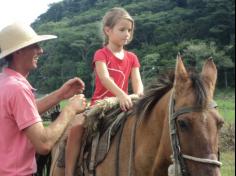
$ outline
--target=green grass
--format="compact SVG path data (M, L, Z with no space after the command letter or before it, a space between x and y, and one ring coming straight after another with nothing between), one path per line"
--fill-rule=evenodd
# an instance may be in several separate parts
M225 121L225 122L230 123L234 123L235 121L235 90L233 89L226 89L222 90L216 90L215 97L215 101L217 102L220 114L221 114ZM221 153L221 161L223 164L222 168L221 169L222 176L235 176L235 151L227 151Z
M50 125L51 121L48 121L44 120L43 123L44 126L46 127Z
M61 108L65 107L67 105L68 101L69 100L64 100L60 102L60 104ZM86 98L87 105L89 102L90 104L91 98Z
M227 151L229 152L225 152L221 153L221 161L223 164L221 170L222 176L235 176L235 152L233 151Z
M216 100L218 104L219 110L220 113L227 122L234 122L235 120L235 102L231 100L225 100L219 99L217 100Z
M67 100L63 100L65 101L61 101L60 104L61 108L62 108L67 104Z
M218 105L219 111L222 116L225 120L227 122L231 122L229 123L235 122L235 90L233 89L229 89L225 90L217 90L216 93L215 99Z

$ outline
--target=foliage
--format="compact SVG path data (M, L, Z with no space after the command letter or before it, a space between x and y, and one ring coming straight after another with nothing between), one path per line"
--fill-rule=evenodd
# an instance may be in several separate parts
M196 40L198 41L192 41L182 42L179 46L180 49L178 50L182 51L184 59L185 57L186 59L186 61L190 66L198 68L201 68L205 60L209 58L212 58L218 67L219 68L231 68L233 67L233 63L231 59L226 54L224 50L222 50L218 49L215 43L216 42L205 43L207 42L200 40L201 41Z
M206 57L212 56L220 70L219 75L225 75L217 81L219 81L219 86L234 86L235 73L231 76L226 76L228 71L234 72L235 54L235 19L235 2L231 0L135 0L65 0L60 2L51 4L47 12L39 16L33 25L39 33L49 33L57 35L59 39L41 44L47 54L40 61L39 69L34 72L30 78L33 85L43 93L49 92L57 88L68 79L77 76L81 77L85 82L86 86L86 95L90 97L93 90L93 74L92 61L94 52L101 47L103 43L101 32L101 20L107 10L115 6L121 6L128 10L134 18L136 22L134 40L126 48L135 52L138 56L142 65L141 71L145 84L160 72L175 66L175 59L178 51L184 56L188 65L198 67Z

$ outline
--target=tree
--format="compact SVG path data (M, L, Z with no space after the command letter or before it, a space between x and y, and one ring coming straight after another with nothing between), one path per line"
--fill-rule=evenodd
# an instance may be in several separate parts
M81 77L85 82L87 88L85 93L90 96L92 93L92 75L92 60L94 52L102 46L101 32L100 28L101 20L107 10L115 6L123 6L135 18L135 30L133 42L127 46L128 49L134 51L139 57L142 64L141 70L145 80L157 76L161 72L174 67L176 55L180 50L186 59L187 64L197 67L207 56L213 56L220 71L219 77L220 85L232 84L235 76L226 76L230 70L234 69L235 57L235 0L139 0L65 0L61 2L52 4L46 13L41 15L33 25L36 30L40 33L50 33L58 36L57 40L46 42L42 44L44 50L47 54L41 59L39 69L31 77L32 83L40 90L47 92L52 91L54 87L62 84L65 79L76 75ZM151 67L155 67L154 71Z
M226 54L224 50L220 50L216 45L214 42L207 43L203 41L191 41L189 42L184 42L179 45L181 51L185 61L191 67L193 67L197 69L201 68L206 59L212 57L217 66L219 70L219 74L223 74L224 75L224 79L218 81L223 82L226 88L229 86L228 79L227 70L234 67L234 65L232 61L228 55Z
M177 6L182 7L186 7L187 5L187 0L176 0Z

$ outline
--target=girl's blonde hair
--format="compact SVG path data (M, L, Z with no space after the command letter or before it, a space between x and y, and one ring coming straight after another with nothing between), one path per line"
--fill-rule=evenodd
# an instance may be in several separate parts
M108 11L103 18L102 23L102 28L104 35L104 45L107 45L109 41L108 35L107 37L105 30L105 27L108 27L112 29L121 19L126 19L132 22L132 26L130 39L129 39L128 43L130 43L131 42L133 38L134 28L134 21L132 17L130 15L125 9L117 7L115 7Z

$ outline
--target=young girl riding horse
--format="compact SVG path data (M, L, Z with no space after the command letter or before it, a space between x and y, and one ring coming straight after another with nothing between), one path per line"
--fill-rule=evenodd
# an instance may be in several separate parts
M133 105L131 99L128 95L128 87L129 79L131 79L132 86L134 94L141 96L143 95L143 85L141 80L140 71L139 69L140 65L138 58L135 54L124 49L124 46L128 44L132 41L133 37L134 29L134 20L125 9L121 8L114 8L109 10L103 18L103 30L105 38L105 43L103 48L96 51L95 56L94 54L93 64L95 72L95 91L92 98L91 104L94 105L97 100L103 99L107 97L118 97L120 104L120 108L124 111L128 111ZM84 128L82 127L83 121L82 119L80 124L76 126L71 129L68 136L67 143L65 158L65 172L67 176L72 176L75 168L76 161L80 151L81 140Z

